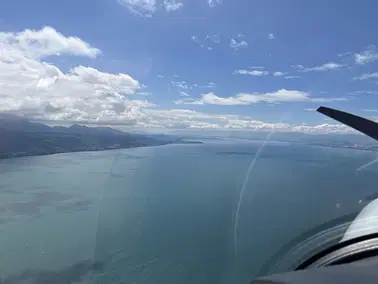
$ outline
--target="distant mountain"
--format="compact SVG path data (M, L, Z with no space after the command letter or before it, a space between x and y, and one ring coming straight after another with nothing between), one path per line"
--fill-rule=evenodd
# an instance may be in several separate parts
M12 131L31 132L49 132L53 129L52 128L44 124L31 122L27 120L16 118L4 117L0 117L0 128L3 129Z
M124 148L154 146L176 143L203 143L195 141L187 141L179 137L170 136L146 135L128 133L107 127L90 127L79 125L73 125L69 127L51 127L41 123L37 123L18 118L0 117L0 158L5 158L38 155L43 155L57 153L81 151L93 151Z

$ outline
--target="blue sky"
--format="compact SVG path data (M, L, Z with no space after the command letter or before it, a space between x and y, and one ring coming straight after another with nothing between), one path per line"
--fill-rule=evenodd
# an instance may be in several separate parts
M0 11L0 51L7 49L0 57L0 71L9 74L10 70L29 73L22 77L23 88L17 89L14 85L16 78L2 77L0 110L14 112L37 120L91 123L147 128L172 128L267 129L271 128L305 130L321 129L331 131L342 128L312 110L322 105L340 108L371 118L378 114L378 66L377 1L331 1L213 0L106 0L58 1L44 0L28 1L14 0L2 3ZM22 59L9 63L4 55L22 53ZM46 72L46 66L57 69L59 74ZM41 64L38 68L24 68L25 64ZM73 37L85 45L79 47L70 37ZM72 71L79 66L83 66L80 72ZM41 56L35 53L36 42ZM30 36L25 30L36 32ZM118 77L120 73L129 77Z

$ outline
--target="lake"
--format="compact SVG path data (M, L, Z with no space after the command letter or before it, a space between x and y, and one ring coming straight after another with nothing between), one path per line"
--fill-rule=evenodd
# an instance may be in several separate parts
M38 281L42 283L166 283L249 283L267 261L283 246L299 235L327 221L360 208L364 196L378 191L378 167L374 164L359 171L355 170L378 157L374 152L305 146L298 144L269 142L261 149L262 142L230 139L222 141L210 141L203 144L175 145L96 152L82 152L1 160L0 165L0 248L1 254L0 273L4 283L31 283ZM246 176L250 165L250 174Z

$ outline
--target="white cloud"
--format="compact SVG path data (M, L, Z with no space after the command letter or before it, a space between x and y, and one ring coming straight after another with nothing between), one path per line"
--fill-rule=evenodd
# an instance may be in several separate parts
M265 93L241 93L236 95L232 97L219 97L213 93L202 94L200 98L194 99L187 99L181 100L174 102L177 104L186 104L203 105L207 104L216 105L247 105L265 102L266 103L294 102L321 102L342 101L346 98L312 98L309 93L301 91L281 89L275 92Z
M294 132L309 132L316 133L343 132L354 132L354 130L344 125L340 124L330 124L324 123L326 124L314 125L308 125L304 124L300 125L291 125L290 130Z
M271 32L268 36L268 39L272 40L276 39L275 35L272 33Z
M366 50L359 53L357 53L354 55L356 64L362 65L373 62L378 60L378 53L375 46L374 45L370 45Z
M282 76L286 74L286 73L278 71L277 72L273 72L273 76Z
M55 32L49 27L35 32L29 37L24 36L26 31L18 33L0 33L0 112L11 113L31 119L53 122L82 123L113 125L138 129L224 129L268 130L272 129L290 131L309 131L328 130L332 131L338 127L325 125L315 126L266 123L247 116L220 114L208 114L185 109L175 109L167 110L157 109L152 102L142 99L134 99L136 94L149 95L143 89L138 81L126 74L118 74L106 73L91 67L79 66L73 67L69 72L64 72L54 65L44 61L45 57L53 55L81 56L94 57L98 56L100 52L81 39L65 36ZM204 101L216 101L217 97L206 96ZM264 101L269 99L260 100L255 97L254 101ZM240 96L238 100L247 100ZM228 98L230 102L236 98ZM219 98L224 104L224 98Z
M361 111L368 112L378 112L378 109L364 109Z
M334 70L340 69L341 68L345 66L334 62L329 62L324 64L323 65L306 68L302 65L298 65L294 66L298 71L303 72L311 72L313 71L318 72L322 72Z
M255 119L249 116L224 114L209 114L186 109L178 109L164 110L151 109L146 110L148 119L139 121L139 126L151 128L188 129L224 130L235 131L239 130L262 131L289 132L312 132L316 133L339 132L343 132L350 131L350 129L344 125L336 124L326 124L314 125L300 124L298 125L286 123L270 123Z
M16 33L8 33L0 32L0 41L2 44L0 50L0 55L4 58L8 57L10 61L24 57L36 59L53 55L70 54L78 56L85 56L93 58L97 56L101 53L99 49L92 47L87 43L76 37L66 37L59 33L54 29L50 27L45 27L40 30L31 30L27 29L22 32Z
M364 74L358 77L355 77L352 79L357 80L363 80L374 79L378 79L378 72L374 72L376 73Z
M181 2L176 1L178 0L164 0L164 5L167 12L174 11L178 10L182 8L184 4Z
M156 11L156 0L117 0L120 4L127 8L131 13L144 17L151 17Z
M256 68L259 70L237 70L232 73L235 74L252 76L256 76L260 77L263 76L268 76L270 73L267 71L263 70L264 68L260 67L262 68ZM285 75L287 73L277 71L270 74L276 77Z
M242 75L257 76L265 76L269 75L269 72L260 70L237 70L232 73Z
M288 79L298 79L301 77L299 76L286 76L283 78Z
M221 4L221 0L208 0L208 5L212 8L216 7L217 5Z
M122 93L127 94L133 94L136 89L139 89L139 82L133 79L129 75L123 74L114 74L106 73L93 69L95 68L79 66L72 69L69 75L76 76L76 80L80 80L82 82L88 83L94 86L97 90L103 88L104 92L109 91ZM40 78L39 83L47 81ZM48 83L44 85L48 87Z
M191 90L194 88L215 88L216 86L217 85L213 82L209 82L206 84L202 85L196 84L192 84L186 81L182 81L184 80L180 81L171 81L171 85L177 88L184 90Z
M43 61L44 57L63 54L68 55L81 55L91 57L98 55L100 51L92 47L87 43L77 38L66 37L49 27L36 31L26 31L18 33L0 33L0 40L0 112L15 114L32 119L55 121L67 121L101 123L109 122L116 123L133 124L139 117L143 116L142 108L153 106L151 102L143 100L133 100L127 97L136 93L141 87L138 81L126 74L115 74L105 73L90 67L77 66L65 73L56 66Z
M238 42L237 40L233 39L232 40L231 38L230 43L229 45L232 49L237 50L241 48L245 48L248 47L248 43L244 40L242 40Z

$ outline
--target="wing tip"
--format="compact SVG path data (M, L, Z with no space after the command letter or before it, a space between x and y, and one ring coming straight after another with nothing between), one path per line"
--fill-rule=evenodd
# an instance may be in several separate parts
M318 107L317 112L324 113L324 111L328 110L327 109L327 108L323 106L319 106L321 107Z

